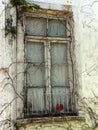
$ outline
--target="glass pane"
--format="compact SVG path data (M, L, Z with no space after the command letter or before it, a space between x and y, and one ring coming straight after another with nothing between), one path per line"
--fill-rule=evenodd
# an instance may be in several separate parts
M52 73L51 71L52 77L51 78L52 86L68 86L68 77L67 66L65 65L53 65L52 68Z
M30 113L39 113L45 111L44 95L44 89L42 88L28 88L27 95L27 112Z
M52 60L52 64L62 64L67 62L67 45L66 44L52 43L51 42L52 45L51 50Z
M26 58L27 62L40 63L44 62L44 44L42 43L38 43L28 42L26 45Z
M45 36L46 34L46 22L47 24L46 19L40 18L41 19L37 18L32 18L28 17L26 20L26 34L31 35L33 35L37 36L35 35L41 36Z
M69 89L68 88L60 87L56 87L52 88L52 102L53 110L56 111L63 111L63 112L67 110L69 110Z
M51 43L52 47L51 48L51 55L52 63L51 76L52 86L67 86L68 84L68 73L67 58L67 45L62 43L61 44L59 43Z
M43 86L45 84L44 81L45 77L44 79L44 66L42 65L43 66L39 65L41 66L37 65L39 66L32 65L28 65L27 68L27 73L26 71L27 77L27 82L26 80L27 86L38 86L36 87L41 86Z
M66 37L66 22L65 21L57 20L49 20L48 31L48 36L61 37Z

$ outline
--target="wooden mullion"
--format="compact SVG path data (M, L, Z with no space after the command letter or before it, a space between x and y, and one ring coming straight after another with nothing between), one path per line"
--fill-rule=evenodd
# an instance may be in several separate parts
M26 38L27 41L32 41L39 42L37 41L44 42L46 40L52 41L53 42L57 42L58 43L59 42L64 43L68 43L70 40L70 38L66 37L65 38L59 37L53 37L45 36L47 37L43 36L35 36L31 35L33 36L27 35Z
M50 57L50 44L47 40L45 43L45 77L46 81L45 79L46 83L46 99L45 97L46 101L46 108L47 112L51 112L51 88L50 75L51 64Z

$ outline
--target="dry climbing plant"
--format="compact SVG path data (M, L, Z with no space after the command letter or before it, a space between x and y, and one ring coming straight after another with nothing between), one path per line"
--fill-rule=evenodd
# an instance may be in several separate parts
M65 29L68 31L70 40L69 43L69 54L71 62L72 74L72 79L69 79L72 84L72 88L71 91L72 97L75 96L75 99L71 102L75 103L78 97L79 102L81 103L80 107L84 107L84 110L88 113L90 120L92 124L91 128L88 124L84 124L83 126L79 126L81 127L81 130L96 130L94 129L98 128L98 119L97 115L93 110L88 104L87 102L91 103L92 102L87 100L89 99L80 99L78 93L77 89L79 84L78 77L79 79L79 75L76 62L75 51L75 47L74 30L74 22L71 17L68 20L68 25L70 28L71 29L67 28ZM19 98L24 102L24 94L22 92L18 93L15 84L17 76L23 73L23 74L26 72L22 72L15 74L13 77L10 71L13 66L13 65L20 64L25 64L27 63L19 62L13 62L6 68L0 68L0 72L4 74L5 76L1 82L0 81L0 85L2 89L0 91L1 95L7 89L8 91L9 87L13 89L11 90L15 93L16 97L11 100L11 101L3 103L0 110L0 117L4 116L4 113L7 113L7 111L11 111L11 107L18 97ZM18 17L19 16L19 12L24 11L25 8L26 10L26 6L35 10L37 8L39 8L37 5L35 9L35 4L33 7L31 4L27 3L23 0L21 1L22 0L15 1L17 0L10 0L11 4L16 7L17 13ZM11 130L11 125L14 124L13 120L11 118L11 114L10 112L8 118L4 119L5 120L0 120L0 128L3 130ZM78 129L76 125L75 129L73 126L72 127L69 121L67 121L67 116L65 122L67 125L68 126L64 127L61 125L55 125L54 128L62 128L66 130L73 130ZM10 28L12 27L12 23L10 24L9 22L9 26L6 26L5 31L7 31L7 33L16 34L13 36L17 36L17 29L16 26L14 31L14 28ZM54 127L50 125L47 126L43 125L44 126L36 127L34 128L37 130L42 129L46 127ZM95 94L95 100L92 100L93 103L98 104L98 99ZM16 124L15 122L15 127L18 128L19 124ZM18 10L20 6L22 6L22 10Z

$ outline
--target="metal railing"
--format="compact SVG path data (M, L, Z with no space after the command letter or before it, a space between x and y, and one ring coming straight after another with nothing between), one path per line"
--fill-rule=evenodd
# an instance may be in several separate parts
M77 115L76 109L76 105L75 102L74 97L71 96L71 94L67 88L65 92L57 91L59 92L54 91L56 92L46 93L41 93L41 92L36 94L36 93L33 94L28 96L27 101L27 107L25 113L25 115L29 117L32 116L47 116L56 115L54 116L59 115L66 115L73 116Z

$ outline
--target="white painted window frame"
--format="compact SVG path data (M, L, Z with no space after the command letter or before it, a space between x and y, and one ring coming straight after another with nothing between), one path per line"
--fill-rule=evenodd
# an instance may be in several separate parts
M68 44L70 42L70 38L66 37L67 38L55 37L50 37L36 36L25 36L25 42L27 45L27 41L36 42L43 42L45 47L45 66L47 66L48 69L46 69L45 74L45 78L48 79L46 83L46 94L49 95L50 93L49 99L51 102L51 93L50 95L51 91L51 87L50 76L51 65L51 61L49 60L50 58L49 48L46 47L48 45L50 48L50 42L49 44L50 40L51 42L55 42L63 44L64 42L64 44ZM52 16L45 15L47 16L44 15L40 16L41 15L36 15L32 13L32 16L31 13L26 13L25 15L25 19L27 17L34 17L38 18L42 17L40 18L53 19L58 19L58 17L54 17L54 15ZM67 22L67 18L65 15L63 19L63 17L59 18L59 20L66 20ZM48 110L50 106L51 109L51 103L49 107L47 102L46 105L46 106ZM68 65L68 70L69 72L70 68ZM68 76L70 77L70 75L68 72ZM70 12L69 15L67 16L70 16ZM48 44L45 43L47 43L48 41ZM48 61L47 59L48 56ZM69 53L68 51L67 53ZM68 55L69 57L69 54Z

